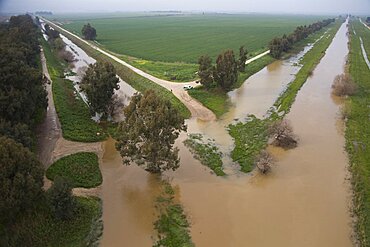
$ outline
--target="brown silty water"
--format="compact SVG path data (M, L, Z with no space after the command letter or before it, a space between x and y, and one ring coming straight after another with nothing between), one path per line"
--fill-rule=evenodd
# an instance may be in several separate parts
M330 46L327 53L299 93L291 111L287 116L300 140L299 147L289 151L270 148L277 161L270 175L262 176L256 172L247 175L238 173L222 178L217 177L198 162L181 142L187 138L186 133L182 134L175 144L180 148L181 166L177 171L165 174L178 189L178 196L191 222L191 232L194 243L198 246L316 246L351 246L351 221L348 210L350 200L348 184L345 179L347 174L346 166L348 162L343 148L344 139L342 134L337 128L339 122L338 107L333 101L330 95L332 81L336 75L342 73L345 56L348 52L347 45L346 29L344 24ZM119 154L115 149L113 140L108 140L105 144L101 167L103 178L102 192L104 229L101 245L109 247L120 246L151 246L153 242L153 223L156 218L155 199L160 192L158 180L154 177L136 166L123 166ZM189 132L199 132L215 139L223 151L227 152L232 149L232 140L224 128L235 119L242 119L250 113L262 117L299 68L293 65L293 61L277 61L248 79L241 88L230 93L232 106L230 111L217 122L204 122L194 119L187 120Z

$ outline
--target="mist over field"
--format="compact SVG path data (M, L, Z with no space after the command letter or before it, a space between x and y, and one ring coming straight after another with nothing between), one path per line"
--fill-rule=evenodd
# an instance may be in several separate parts
M272 0L245 0L215 1L207 0L203 1L191 0L185 1L175 0L171 1L167 0L138 0L140 1L128 0L123 1L117 0L108 0L104 1L94 0L82 0L78 1L70 0L57 1L39 0L0 0L0 12L21 12L43 10L49 10L55 12L101 12L124 11L152 11L159 10L163 11L168 10L191 11L211 11L234 12L257 12L290 13L311 14L316 13L321 14L326 13L345 13L349 12L357 14L366 13L370 13L370 0L303 0L299 1L295 0L282 0L278 1Z

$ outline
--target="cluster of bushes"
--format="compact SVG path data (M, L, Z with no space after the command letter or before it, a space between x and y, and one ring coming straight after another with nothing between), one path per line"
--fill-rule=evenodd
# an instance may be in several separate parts
M357 89L357 87L353 80L349 74L345 73L337 76L335 78L332 85L332 91L334 95L339 96L349 96L354 95Z
M0 135L9 137L29 148L33 147L33 136L32 131L36 125L42 118L47 106L47 95L43 83L44 81L40 65L39 42L40 32L29 15L24 15L20 16L15 16L11 17L9 23L0 24L0 124Z
M206 55L200 57L198 62L199 64L198 75L200 78L200 83L207 89L214 87L218 87L223 89L224 91L228 91L232 86L232 85L236 83L238 79L238 72L245 72L245 65L247 58L247 49L246 51L243 45L239 50L239 59L237 60L232 50L227 50L219 55L216 60L216 65L213 65L210 56Z
M276 37L270 42L269 47L271 54L274 58L280 58L280 57L283 52L287 52L292 48L293 44L294 44L304 39L310 35L311 34L320 30L324 27L335 21L335 19L324 19L326 20L316 22L316 23L311 24L308 26L300 26L296 28L294 32L288 35L284 34L280 39L280 37Z

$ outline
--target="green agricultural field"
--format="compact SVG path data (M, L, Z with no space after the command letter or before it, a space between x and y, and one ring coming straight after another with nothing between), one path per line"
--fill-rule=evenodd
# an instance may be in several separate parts
M370 60L370 30L366 29L358 20L351 20L351 27L349 63L349 71L351 75L358 87L357 93L346 100L346 115L347 119L346 124L346 149L348 153L350 161L350 168L352 172L352 179L354 191L354 211L356 215L356 225L355 229L361 246L369 246L370 240L370 182L369 178L370 174L370 123L369 119L370 115L370 71L366 64L361 51L360 41L360 37L362 37L364 45L368 57Z
M317 16L312 16L292 15L288 16L278 15L243 15L209 14L204 15L198 14L188 14L190 15L162 16L129 16L109 18L98 18L83 16L82 19L69 21L64 27L76 33L80 34L82 26L89 21L97 30L98 35L97 42L113 52L147 60L155 61L196 63L200 55L208 53L213 59L223 50L230 48L236 50L242 45L246 45L250 51L254 52L265 49L272 38L292 31L299 25L309 24L315 21L323 19L323 17Z

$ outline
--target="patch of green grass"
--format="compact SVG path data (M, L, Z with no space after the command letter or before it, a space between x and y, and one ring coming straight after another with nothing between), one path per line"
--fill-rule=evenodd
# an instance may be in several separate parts
M358 87L357 93L347 99L346 104L349 109L348 119L346 123L347 128L345 133L346 141L346 149L348 153L350 161L350 169L352 173L352 180L354 192L354 205L353 209L356 215L356 222L355 229L361 246L369 246L370 242L370 151L370 71L366 64L362 54L359 37L362 37L369 60L370 58L370 30L366 29L358 20L351 20L351 27L349 63L350 64L349 71ZM355 29L357 35L354 35L353 28Z
M64 177L70 181L73 187L94 188L102 183L102 175L99 167L98 156L94 153L84 152L80 152L66 156L61 158L55 162L47 169L46 173L46 177L51 180L54 180L55 177L58 176Z
M153 61L146 60L120 55L119 57L123 60L140 69L156 77L167 80L177 82L184 82L193 81L197 79L196 73L198 69L198 64L194 64L179 62L175 62L171 63L167 62Z
M305 55L301 61L302 67L296 76L295 80L289 84L287 88L276 101L274 104L282 114L278 114L274 111L267 119L258 119L253 116L245 123L239 123L229 126L229 133L234 138L235 146L231 154L232 159L240 165L243 172L250 172L253 168L256 157L262 150L266 148L268 139L268 128L272 122L283 118L289 111L295 99L298 92L305 82L313 70L320 61L342 23L341 21L337 21L334 25L322 39L316 43L314 47L308 52Z
M128 68L92 48L88 45L74 37L66 33L57 27L53 25L56 29L62 33L92 57L97 60L109 62L113 64L116 70L117 75L123 80L129 84L135 89L140 92L144 92L148 90L153 90L162 98L170 101L175 108L177 108L184 118L190 118L191 114L184 104L177 98L173 94L173 93L157 84L137 74Z
M82 27L87 21L96 28L98 36L97 41L104 47L118 54L123 54L141 59L153 61L196 63L199 57L204 54L208 54L214 60L221 51L228 49L238 50L240 46L244 45L252 52L267 48L268 43L275 37L290 33L299 25L306 25L327 18L322 16L294 15L239 14L191 14L172 16L151 16L141 14L137 16L120 16L102 18L92 15L79 18L53 17L60 20L67 20L64 27L80 35Z
M163 191L161 195L157 198L157 202L156 206L159 211L159 216L158 220L154 224L155 229L158 233L158 240L154 243L153 247L193 247L195 246L192 242L189 230L190 225L184 212L182 206L174 201L174 196L175 192L169 183L163 180Z
M254 162L257 156L267 145L269 120L265 119L261 120L252 115L246 123L242 123L240 122L234 125L229 125L229 131L230 135L234 138L235 143L235 147L231 153L231 158L240 165L241 171L246 173L251 171L254 166Z
M210 142L206 143L202 141L202 135L198 134L190 134L187 140L184 141L184 144L188 147L189 147L195 158L201 161L202 164L208 167L218 176L222 176L226 175L223 170L222 164L222 154L219 150L214 144Z
M65 221L54 218L45 200L41 201L37 208L30 212L23 213L12 225L1 231L0 242L1 246L15 247L22 246L36 247L45 246L74 247L92 246L88 244L96 243L100 237L101 231L98 235L94 228L101 217L101 201L97 198L87 198L77 197L77 208L74 217L70 220ZM95 232L93 237L92 232Z
M64 78L63 72L67 65L59 61L57 57L51 49L49 44L43 41L43 48L47 62L49 72L53 82L52 87L54 101L57 113L61 124L62 132L64 138L72 141L89 142L93 142L105 140L108 136L98 124L91 119L91 115L87 105L83 101L75 89L72 82Z
M201 86L190 90L188 90L189 95L200 102L206 107L212 111L218 117L222 116L225 112L226 113L229 108L229 101L228 103L229 98L227 94L223 91L220 89L216 88L212 88L208 90Z

